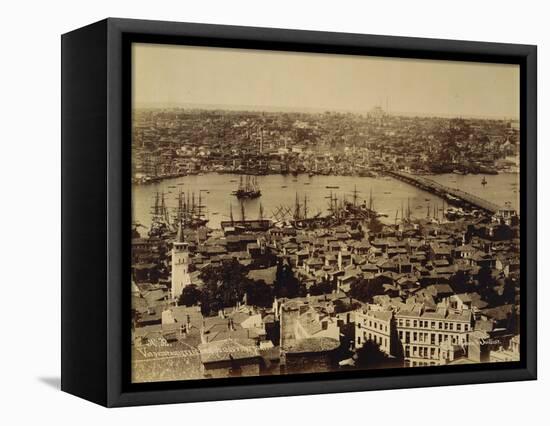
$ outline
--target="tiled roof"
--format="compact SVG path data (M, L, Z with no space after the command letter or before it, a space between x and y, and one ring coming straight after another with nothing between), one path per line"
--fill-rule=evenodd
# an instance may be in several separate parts
M306 353L322 352L331 351L338 348L340 346L340 342L338 340L326 337L321 337L319 338L311 338L294 341L287 345L284 349L286 352L291 354Z

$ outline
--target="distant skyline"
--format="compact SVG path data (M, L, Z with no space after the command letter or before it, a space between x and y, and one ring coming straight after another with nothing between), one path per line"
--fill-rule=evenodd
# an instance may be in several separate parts
M164 108L179 107L209 109L284 111L302 111L306 112L333 111L364 113L378 105L394 114L519 119L519 66L513 65L356 56L312 53L282 52L206 47L145 44L133 44L133 99L135 108L153 107Z

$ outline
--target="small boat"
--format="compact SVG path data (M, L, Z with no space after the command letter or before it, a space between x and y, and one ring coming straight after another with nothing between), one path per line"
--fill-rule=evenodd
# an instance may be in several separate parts
M326 186L326 189L339 189L339 186Z
M385 192L383 193L385 194L391 194L391 192L387 191Z
M486 181L485 177L483 177L481 183L483 186L487 185L487 179Z
M305 182L304 185L310 185L310 182Z
M285 185L283 186L280 187L282 188L287 188L287 186Z

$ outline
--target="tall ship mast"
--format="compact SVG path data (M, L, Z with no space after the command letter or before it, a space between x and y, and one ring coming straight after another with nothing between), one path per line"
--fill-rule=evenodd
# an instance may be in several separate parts
M178 228L180 224L184 227L186 220L186 204L185 197L184 193L180 190L178 194L176 211L175 216L175 223L174 225L176 229Z
M205 226L208 221L205 217L204 211L205 207L202 203L202 195L199 191L198 204L195 201L195 195L193 192L191 197L188 191L187 196L187 200L184 193L180 191L178 195L175 217L174 229L177 229L180 223L185 228L195 228Z
M151 226L149 233L150 236L160 236L164 233L170 230L170 218L168 210L165 201L164 193L156 192L155 196L154 203L151 209L151 213L152 217Z
M257 177L247 175L244 179L241 175L238 189L231 194L234 195L239 199L250 199L259 198L261 195L261 191L258 184Z

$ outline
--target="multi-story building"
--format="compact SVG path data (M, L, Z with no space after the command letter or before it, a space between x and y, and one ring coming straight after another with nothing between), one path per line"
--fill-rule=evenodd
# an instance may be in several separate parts
M370 305L365 309L360 309L355 312L355 339L354 346L356 349L362 347L365 342L370 340L379 345L380 350L390 355L392 354L391 336L393 324L392 325L393 316L393 312L385 310L376 309L372 309Z
M454 310L442 305L438 306L436 310L426 308L422 305L417 304L405 309L401 309L396 315L396 324L399 339L402 345L404 359L412 366L441 365L453 360L457 352L462 352L466 354L468 342L468 336L472 329L473 316L471 310Z

